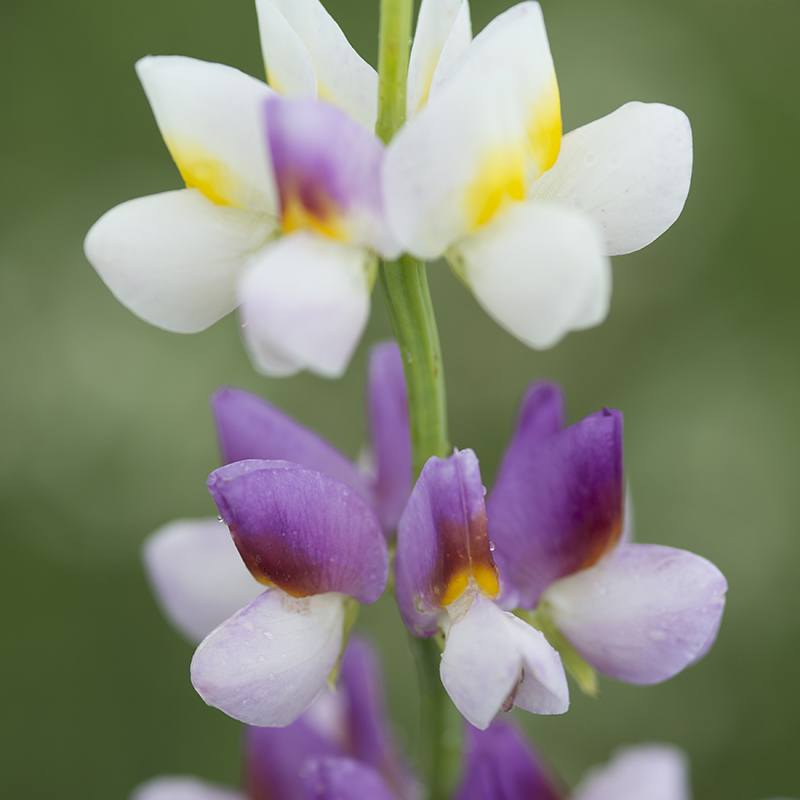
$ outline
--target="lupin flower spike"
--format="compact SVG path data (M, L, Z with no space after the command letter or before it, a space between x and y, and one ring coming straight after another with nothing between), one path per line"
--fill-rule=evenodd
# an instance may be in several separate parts
M428 104L406 124L388 148L384 169L386 208L392 228L406 250L425 260L445 256L489 314L520 340L535 348L551 347L567 333L599 324L607 315L611 289L610 255L634 252L652 242L677 220L688 194L692 164L692 142L689 121L680 110L661 104L628 103L609 115L563 136L559 90L539 3L523 2L503 13L475 38L462 56L442 66L434 80Z
M446 459L431 458L424 467L398 527L396 566L397 600L405 623L414 636L429 637L443 632L445 640L440 672L442 682L457 708L475 727L486 728L500 711L515 705L536 714L558 714L566 711L569 704L567 684L559 656L540 632L494 603L500 591L499 576L492 556L482 482L477 458L471 450L463 450Z
M624 535L624 499L622 415L607 409L568 427L563 427L563 397L556 385L538 384L530 389L524 401L516 429L488 501L491 537L496 546L494 554L504 582L504 606L535 610L548 629L565 638L588 663L604 674L629 683L650 684L666 680L703 657L715 641L724 608L727 583L717 567L701 557L676 548L630 543Z

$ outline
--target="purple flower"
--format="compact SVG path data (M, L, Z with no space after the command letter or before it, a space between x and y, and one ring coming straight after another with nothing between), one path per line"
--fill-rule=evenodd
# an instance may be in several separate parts
M622 433L622 414L607 409L564 428L561 390L550 384L533 385L525 397L515 434L501 464L496 484L488 501L490 531L503 584L503 605L533 610L571 644L582 658L602 673L630 683L649 684L666 680L701 658L714 643L721 621L727 585L719 569L703 558L676 548L630 543L623 534L625 522Z
M374 773L377 780L392 788L393 796L401 800L413 800L417 794L417 787L398 754L387 724L377 659L371 647L361 640L352 640L343 658L338 690L325 690L299 719L284 729L249 727L245 729L244 750L244 792L235 792L188 777L162 777L145 784L134 793L134 800L303 800L308 797L306 773L320 759L349 759Z
M440 671L443 684L461 713L476 727L486 728L501 709L516 705L534 713L553 714L566 712L569 702L566 680L558 654L540 632L494 603L501 587L490 544L484 494L477 458L473 452L465 449L446 459L432 458L426 463L398 527L396 570L397 599L406 625L417 636L428 637L440 632L446 636Z

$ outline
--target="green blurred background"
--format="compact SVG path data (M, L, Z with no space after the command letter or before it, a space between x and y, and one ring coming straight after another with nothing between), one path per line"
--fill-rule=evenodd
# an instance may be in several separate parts
M213 514L203 483L217 456L206 398L221 383L256 389L355 454L364 438L362 403L365 345L388 334L379 290L369 334L345 380L332 383L306 376L286 381L259 379L246 362L234 315L200 336L180 337L148 327L115 302L82 256L82 235L100 214L119 201L179 185L133 72L133 61L147 53L179 53L227 63L261 75L254 9L251 0L77 0L68 3L4 0L0 12L2 111L0 247L0 358L2 362L0 488L3 527L0 585L3 595L1 796L9 797L113 798L156 773L184 772L233 783L239 771L238 725L203 706L186 679L190 650L160 617L143 575L139 553L144 536L168 519ZM572 419L608 404L626 412L626 459L635 501L638 539L690 548L720 564L730 580L729 604L719 643L705 661L664 686L642 689L603 682L599 700L575 696L572 713L557 719L524 719L537 743L570 782L622 744L648 740L675 742L690 753L696 797L746 800L799 792L797 663L800 656L798 429L800 394L797 236L800 47L800 2L786 0L544 0L568 129L601 116L629 99L664 100L688 111L697 140L694 186L684 216L666 236L640 254L616 259L613 308L609 323L544 353L529 351L495 327L445 267L431 269L447 367L454 443L477 449L490 480L511 427L517 401L527 382L546 375L565 384ZM390 699L401 740L412 739L416 714L412 668L398 618L389 601L362 615L362 626L379 641L387 668ZM365 57L375 61L378 0L328 0L327 5ZM511 2L507 0L472 0L476 31Z

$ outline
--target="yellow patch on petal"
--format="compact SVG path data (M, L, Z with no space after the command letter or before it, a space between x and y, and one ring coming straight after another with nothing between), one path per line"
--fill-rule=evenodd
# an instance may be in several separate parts
M485 156L477 171L476 176L467 190L465 199L467 217L472 230L477 230L492 220L497 213L509 203L523 201L526 197L526 156L524 144L520 142L497 146Z
M530 153L541 174L547 171L555 164L560 151L563 129L560 102L560 92L554 76L551 84L532 109L528 126L528 141Z
M313 211L308 209L298 196L293 196L287 203L282 214L282 229L284 233L289 234L296 231L310 231L334 240L344 242L349 240L349 233L342 219L333 208Z
M458 600L471 585L475 586L484 594L491 598L495 598L500 593L499 581L496 569L492 564L472 564L472 569L460 571L452 576L448 582L440 601L442 606L446 606Z
M226 164L198 146L171 138L166 138L167 146L187 187L196 189L206 196L213 203L224 206L237 206L236 197L240 187L235 175Z

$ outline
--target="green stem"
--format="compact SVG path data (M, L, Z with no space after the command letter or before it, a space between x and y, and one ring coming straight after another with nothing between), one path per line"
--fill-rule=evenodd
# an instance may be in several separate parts
M393 330L402 353L408 393L415 476L431 456L446 456L450 448L447 430L446 394L439 337L424 263L404 255L399 260L382 264L381 277ZM435 639L418 640L411 638L419 676L421 714L420 765L423 770L430 800L447 800L460 764L461 721L442 686L439 674L441 651ZM379 106L377 133L385 143L389 142L405 121L407 80L413 0L381 0L379 63Z

